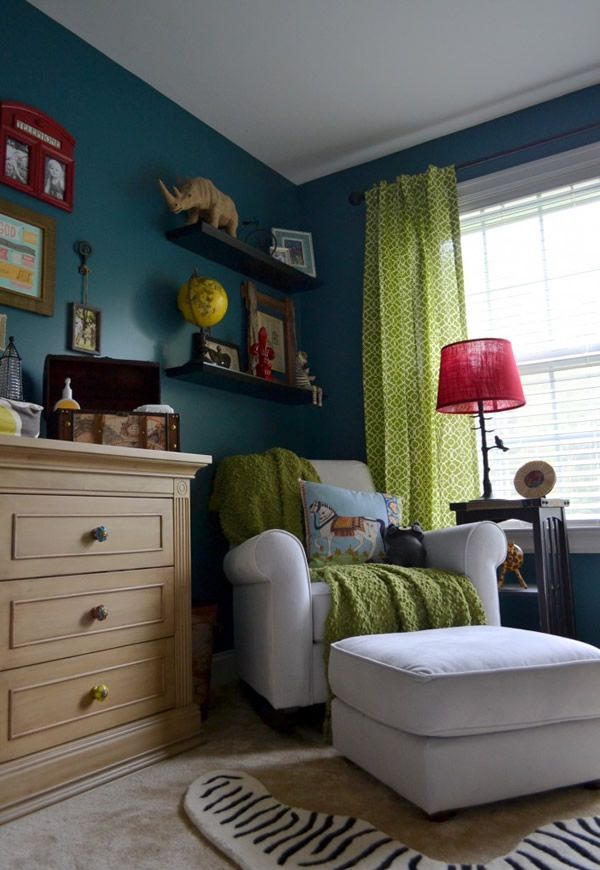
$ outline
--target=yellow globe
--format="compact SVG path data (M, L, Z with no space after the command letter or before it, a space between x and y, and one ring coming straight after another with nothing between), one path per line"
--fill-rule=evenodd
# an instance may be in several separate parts
M177 304L179 309L187 321L199 327L208 328L213 326L220 322L227 312L228 300L226 292L222 285L216 280L199 276L194 274L179 288Z

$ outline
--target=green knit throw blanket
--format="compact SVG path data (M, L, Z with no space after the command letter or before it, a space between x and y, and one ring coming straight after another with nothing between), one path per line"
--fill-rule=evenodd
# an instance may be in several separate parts
M304 540L303 523L299 479L317 482L321 480L310 462L283 448L273 448L263 453L231 456L222 459L217 468L209 505L210 511L218 511L222 530L230 545L234 546L268 529L284 529L296 535L300 540Z
M331 590L331 605L326 625L325 654L327 659L330 644L345 637L486 623L486 614L477 591L467 576L431 568L406 568L394 565L370 563L353 565L333 565L311 569L311 581L325 581Z

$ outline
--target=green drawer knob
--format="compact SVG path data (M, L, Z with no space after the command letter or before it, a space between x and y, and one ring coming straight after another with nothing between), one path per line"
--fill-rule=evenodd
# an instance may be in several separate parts
M105 542L108 538L109 535L108 530L105 526L102 525L97 527L93 530L92 534L95 540L99 542Z
M91 689L91 696L94 700L103 701L108 697L109 691L108 687L104 683L99 685L95 686Z

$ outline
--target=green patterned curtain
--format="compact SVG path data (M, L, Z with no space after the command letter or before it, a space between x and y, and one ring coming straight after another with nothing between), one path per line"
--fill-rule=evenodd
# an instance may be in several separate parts
M467 337L455 169L430 167L426 173L416 176L400 176L395 183L380 183L366 193L366 224L363 332L363 370L367 457L378 489L402 496L404 523L420 522L424 528L436 528L454 524L454 514L448 509L449 502L477 498L479 487L476 440L470 416L441 414L435 411L441 346Z

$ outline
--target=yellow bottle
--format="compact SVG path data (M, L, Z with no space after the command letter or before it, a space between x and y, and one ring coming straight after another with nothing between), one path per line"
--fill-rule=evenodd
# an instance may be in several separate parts
M79 403L73 399L71 385L71 378L66 378L64 387L62 393L62 398L55 403L53 410L75 410L80 409Z

